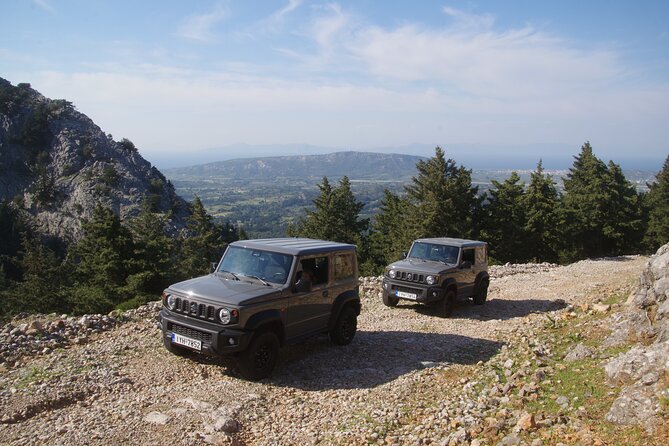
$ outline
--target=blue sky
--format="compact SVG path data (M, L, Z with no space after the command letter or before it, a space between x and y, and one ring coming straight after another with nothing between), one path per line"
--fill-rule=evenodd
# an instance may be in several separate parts
M268 146L298 144L361 150L428 147L439 145L465 157L468 148L485 147L485 156L545 158L576 155L582 143L589 140L600 157L617 161L627 159L665 160L669 147L669 1L350 1L326 2L303 0L275 1L196 1L4 0L0 20L0 75L13 83L28 82L48 97L68 99L117 140L127 136L149 160L241 143Z

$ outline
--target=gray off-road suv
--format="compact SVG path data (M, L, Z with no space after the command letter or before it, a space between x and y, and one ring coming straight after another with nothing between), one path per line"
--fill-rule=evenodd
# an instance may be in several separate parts
M487 243L479 241L449 238L428 238L415 240L408 254L403 259L393 263L386 267L383 280L383 301L386 306L395 307L401 299L433 306L440 305L444 316L451 316L457 297L472 297L474 304L481 305L485 304L490 279L487 270Z
M215 356L236 355L241 375L247 379L258 380L270 375L277 361L280 345L317 334L328 333L332 342L338 345L348 345L354 337L361 308L358 289L357 259L354 245L302 238L280 238L239 241L230 244L212 274L171 285L163 293L163 307L160 313L164 345L171 353L182 354L193 352Z

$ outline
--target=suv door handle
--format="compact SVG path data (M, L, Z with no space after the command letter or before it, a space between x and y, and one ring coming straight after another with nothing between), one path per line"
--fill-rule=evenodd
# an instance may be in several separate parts
M324 297L327 297L329 293L329 291L328 290L324 290L322 293L323 298Z

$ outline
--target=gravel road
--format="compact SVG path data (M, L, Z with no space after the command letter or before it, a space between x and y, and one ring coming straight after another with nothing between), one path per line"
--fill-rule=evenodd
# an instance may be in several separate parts
M15 445L51 444L226 445L381 444L486 444L463 432L463 426L486 425L505 418L489 399L478 398L475 389L477 374L485 374L511 346L516 345L529 327L534 327L551 312L559 313L579 304L596 302L601 292L631 289L648 258L635 256L579 262L570 266L533 265L494 267L488 302L480 307L464 301L457 306L452 318L441 318L433 309L404 303L393 309L382 306L378 278L362 279L363 309L353 344L343 347L332 346L325 335L284 349L273 378L257 383L243 381L231 362L172 356L163 348L156 322L157 304L133 311L99 329L87 320L79 320L84 334L69 334L73 341L42 348L39 330L21 346L10 332L23 323L38 320L37 329L55 324L56 315L32 317L11 324L0 338L7 360L0 364L0 443ZM30 343L40 345L31 354Z

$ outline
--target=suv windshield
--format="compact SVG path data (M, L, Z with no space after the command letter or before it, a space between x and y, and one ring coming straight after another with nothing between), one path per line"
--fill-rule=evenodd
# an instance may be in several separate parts
M415 242L412 247L410 252L407 258L419 259L431 261L435 261L450 264L456 264L458 260L459 247L429 243L423 242Z
M232 273L240 278L247 277L259 279L263 281L278 284L282 284L286 283L293 259L291 255L265 251L249 249L241 247L230 246L226 251L218 267L217 272L225 272Z

